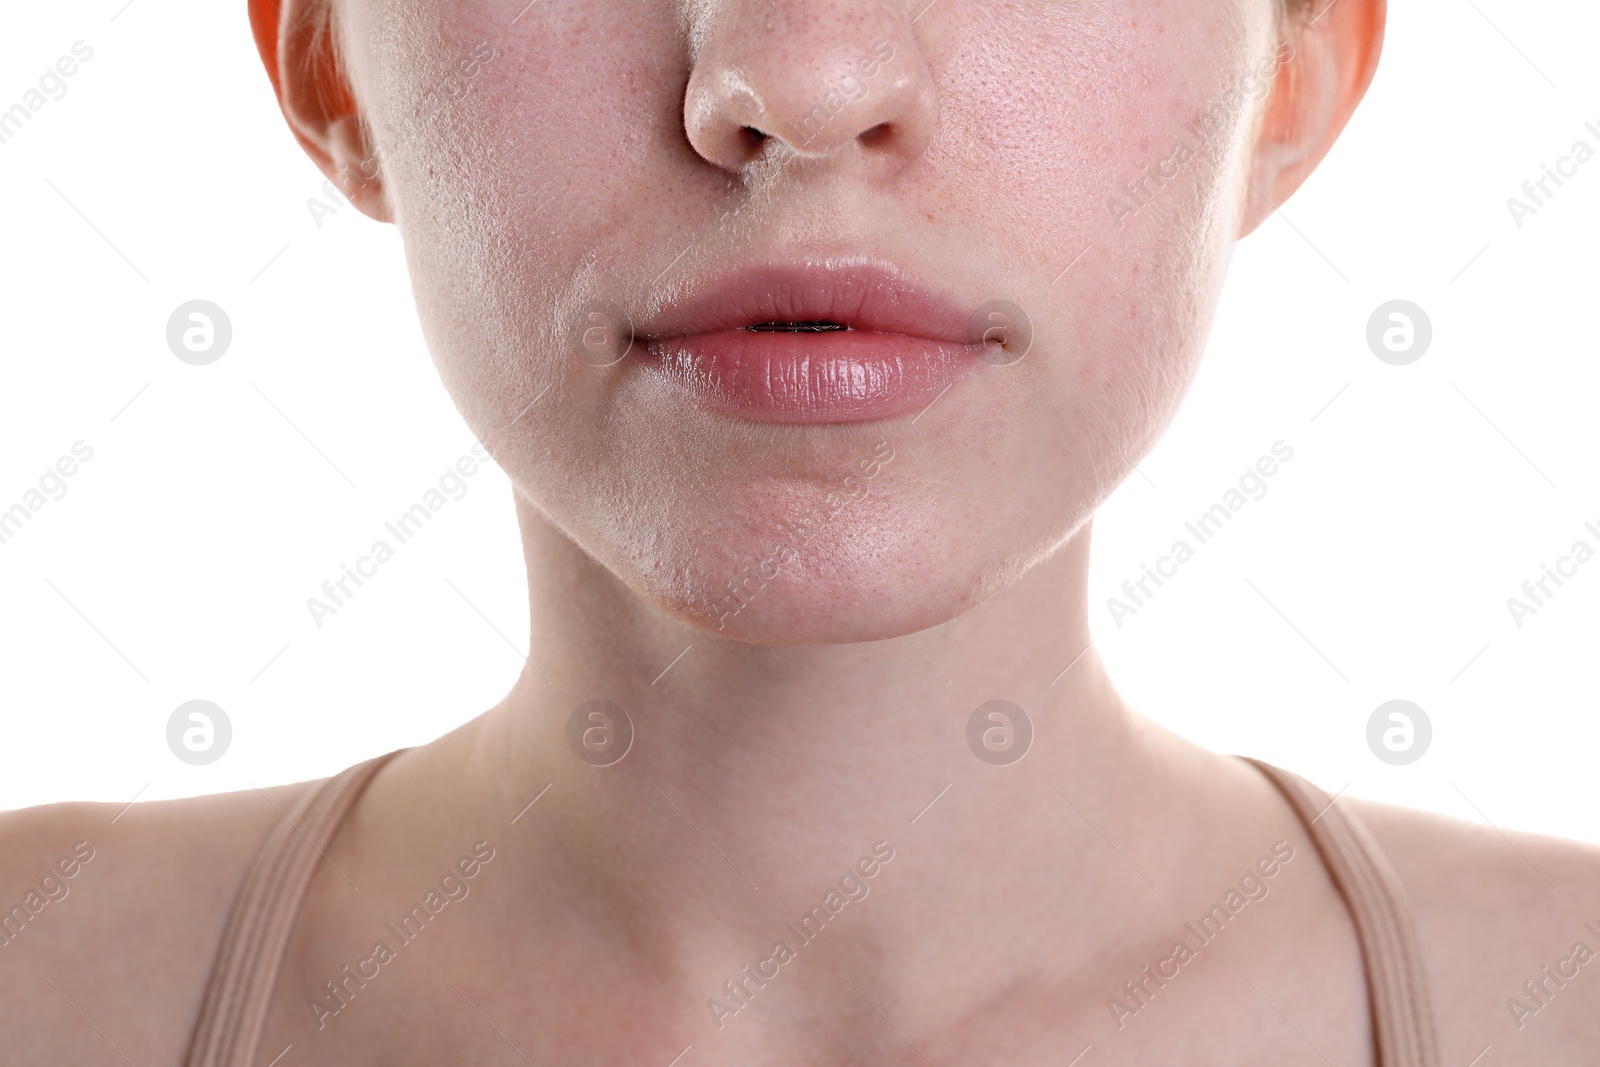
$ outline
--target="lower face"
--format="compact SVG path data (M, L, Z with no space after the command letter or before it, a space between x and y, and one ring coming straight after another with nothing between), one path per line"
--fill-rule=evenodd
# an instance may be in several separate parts
M765 0L743 14L740 2L344 0L339 13L353 84L375 138L385 190L403 236L422 322L443 381L469 424L527 499L559 530L662 613L734 639L771 644L860 641L911 632L952 619L1007 585L1077 531L1164 429L1194 372L1238 222L1247 140L1276 38L1267 0L942 0L912 21L896 0ZM772 159L739 172L698 155L685 133L685 94L705 40L732 42L741 69L813 79L823 121L851 121L850 100L907 63L937 94L936 124L926 146L885 163L848 149L833 159ZM807 42L852 39L869 8L895 56L864 79L848 57L806 54ZM765 40L776 7L809 30ZM702 311L692 336L672 331L692 307ZM799 329L800 316L851 328Z

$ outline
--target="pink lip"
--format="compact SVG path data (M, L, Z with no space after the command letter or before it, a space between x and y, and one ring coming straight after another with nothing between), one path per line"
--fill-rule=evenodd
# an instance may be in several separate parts
M657 370L701 404L757 421L838 423L887 418L924 409L961 374L980 363L981 342L970 336L969 313L891 269L874 265L764 267L732 275L641 324L635 351L644 364ZM791 333L750 331L747 327L762 322L803 322L820 320L844 324L849 330Z

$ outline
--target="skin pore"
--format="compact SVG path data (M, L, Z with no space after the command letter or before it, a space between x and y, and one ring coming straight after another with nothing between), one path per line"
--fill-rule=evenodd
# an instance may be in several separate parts
M1331 147L1372 79L1384 26L1383 0L1340 0L1311 21L1262 0L675 0L340 0L251 4L284 115L303 148L366 214L400 228L429 351L460 413L516 485L533 620L527 668L502 703L444 738L401 755L374 781L320 865L289 943L254 1062L291 1064L660 1064L816 1064L1065 1064L1090 1045L1088 1064L1373 1063L1366 987L1351 921L1302 828L1259 772L1176 739L1124 705L1089 642L1086 597L1091 515L1170 422L1198 362L1231 247L1291 195ZM884 266L966 309L1003 298L1027 314L1034 340L1023 359L966 373L915 418L805 424L752 422L705 409L630 358L602 367L580 357L586 313L604 303L643 323L727 272L775 263ZM98 863L120 880L89 919L21 951L131 960L73 986L138 1064L180 1059L234 884L277 815L251 793L194 808L140 805ZM1436 988L1445 1063L1469 1062L1523 958L1544 963L1560 923L1496 927L1501 946L1453 949L1462 915L1439 903L1484 838L1425 831L1373 810L1375 830L1404 857ZM1245 872L1292 853L1236 926L1129 1021L1107 1007ZM492 848L464 894L331 1014L313 1006L461 856ZM972 710L997 697L1023 706L1037 731L1026 758L1002 768L975 759L965 737ZM41 1060L103 1047L50 992L0 974L0 990L39 1013L24 1039ZM567 735L573 709L599 698L626 708L635 734L626 758L603 768L575 759ZM892 855L813 944L785 932L881 842ZM1521 841L1561 882L1594 887L1594 857ZM726 989L782 938L799 956L741 1002ZM1558 1052L1592 1036L1576 1010L1520 1047ZM90 816L74 809L9 832L38 849ZM822 509L801 547L766 568L798 517ZM152 931L183 927L154 961ZM1490 953L1493 975L1454 977ZM842 87L843 106L808 119ZM1485 859L1477 883L1505 877Z

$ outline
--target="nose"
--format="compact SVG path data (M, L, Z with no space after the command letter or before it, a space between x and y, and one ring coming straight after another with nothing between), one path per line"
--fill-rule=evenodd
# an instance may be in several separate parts
M934 81L911 22L896 0L703 0L690 4L690 38L697 46L685 98L684 123L691 146L706 161L736 174L771 151L814 159L847 160L862 170L897 170L924 152L937 126L938 98Z

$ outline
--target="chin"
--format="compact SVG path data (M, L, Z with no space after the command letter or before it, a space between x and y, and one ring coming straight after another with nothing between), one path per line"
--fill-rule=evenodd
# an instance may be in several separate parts
M755 527L745 523L737 539L702 529L695 541L722 546L714 553L701 552L678 565L653 568L655 575L676 574L673 580L648 582L642 592L663 612L709 634L747 643L778 646L840 644L894 639L949 622L1006 586L1025 569L994 553L994 546L1005 544L1003 529L987 530L981 521L959 522L936 507L899 507L893 500L866 498L841 511L820 529L808 529L788 516Z

